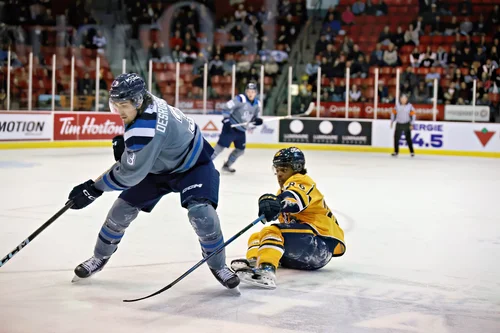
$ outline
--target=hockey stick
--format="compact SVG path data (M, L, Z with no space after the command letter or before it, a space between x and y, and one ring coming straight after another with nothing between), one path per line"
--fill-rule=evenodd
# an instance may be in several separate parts
M19 252L27 245L32 241L45 229L49 226L69 209L70 209L73 203L70 199L63 208L62 208L53 216L26 239L22 242L12 251L3 258L1 259L0 264L0 268L7 262L16 254Z
M248 230L253 226L259 222L263 221L266 218L262 215L252 222L240 231L219 247L213 252L209 255L201 260L182 275L165 287L147 296L140 298L128 300L123 300L123 302L134 302L146 299L152 297L161 293L169 289L187 276L207 261L212 257L217 254L221 251L232 242Z
M49 226L68 210L73 206L73 200L68 200L63 208L62 208L54 215L41 226L36 230L26 239L22 242L11 252L1 259L0 264L0 269L6 263L15 255L19 252L32 241L44 230ZM96 181L105 175L112 167L98 177Z
M263 123L264 122L279 120L294 117L296 117L307 116L311 114L313 110L313 108L309 108L306 112L299 114L276 117L268 118L263 119ZM253 122L249 122L233 124L232 123L231 128L232 128L244 125L245 126L247 126Z

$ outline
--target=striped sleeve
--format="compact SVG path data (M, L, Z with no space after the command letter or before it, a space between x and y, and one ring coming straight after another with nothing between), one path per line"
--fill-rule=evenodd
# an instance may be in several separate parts
M121 158L120 163L118 163L99 180L96 183L95 187L102 191L123 191L137 184L144 179L151 170L161 151L163 144L164 136L155 136L156 118L154 114L145 116L142 114L141 119L137 119L131 126L127 128L124 136L126 148Z
M314 187L314 185L309 189L303 185L293 182L286 186L285 187L285 191L278 195L278 197L281 203L282 212L289 213L298 213L304 210L309 206L311 199L310 194Z

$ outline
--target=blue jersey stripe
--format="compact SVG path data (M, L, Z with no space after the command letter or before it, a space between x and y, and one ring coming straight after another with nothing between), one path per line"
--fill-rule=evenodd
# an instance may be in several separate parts
M203 145L203 137L202 135L198 135L198 139L194 146L194 147L192 150L188 160L184 167L182 168L181 172L183 172L187 170L193 166L195 161L194 160L195 157L199 155L200 154L198 154Z
M113 173L113 171L112 169L109 173L109 175L111 179L111 181L112 181L120 187L125 189L128 188L128 187L124 185L117 181L117 180Z
M138 119L126 130L130 130L130 129L139 127L146 128L153 128L153 130L156 126L156 119L149 119L151 120L143 119Z
M103 180L108 187L114 190L119 191L123 191L123 189L121 188L119 188L115 186L111 183L107 177L107 174L105 174L103 178Z
M152 137L133 136L126 140L125 143L126 147L133 150L136 149L141 149L150 142L154 138Z
M133 144L135 145L128 146L128 149L132 151L136 151L140 150L146 146L142 144Z

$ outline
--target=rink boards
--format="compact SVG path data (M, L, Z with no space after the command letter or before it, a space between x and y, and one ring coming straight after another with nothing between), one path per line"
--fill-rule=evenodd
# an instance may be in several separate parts
M377 152L391 152L393 148L393 138L394 128L390 129L390 120L311 118L292 118L264 117L264 125L247 130L247 148L274 148L293 145L304 149ZM0 116L0 149L67 147L89 147L110 146L110 139L123 132L122 122L118 115L110 113L82 112L35 112L17 111L5 112L1 111ZM500 157L500 124L460 122L446 122L418 121L412 133L412 137L415 149L418 154L428 154L491 157ZM188 115L195 120L205 137L210 143L215 144L222 129L222 115ZM400 141L403 154L406 150L406 142L403 137Z

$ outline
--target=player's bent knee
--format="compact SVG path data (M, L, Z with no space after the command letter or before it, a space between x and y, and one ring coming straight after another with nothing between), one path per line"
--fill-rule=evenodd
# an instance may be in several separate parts
M187 205L188 213L188 217L191 224L195 230L197 234L201 237L209 235L214 233L220 231L220 224L218 216L215 210L210 201L206 200L191 200Z
M239 157L243 155L245 151L245 148L235 148L234 153L237 157Z
M136 207L132 205L120 198L118 198L114 203L111 209L108 214L106 221L106 226L114 231L119 232L127 228L130 224L138 215L140 210Z

